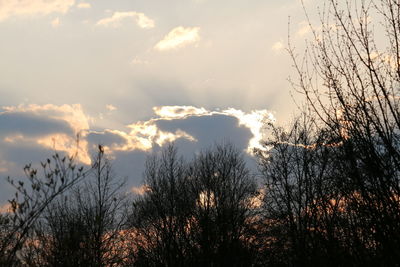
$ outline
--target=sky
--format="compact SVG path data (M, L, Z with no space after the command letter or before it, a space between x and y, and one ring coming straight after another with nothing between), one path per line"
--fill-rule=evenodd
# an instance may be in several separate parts
M295 75L290 57L285 50L290 29L291 42L301 49L309 32L300 0L111 0L0 0L0 178L23 176L22 167L28 163L38 163L56 151L69 154L79 151L77 161L88 166L98 144L103 144L119 176L128 178L127 190L135 190L142 182L143 165L147 155L159 150L169 142L175 142L183 154L193 154L217 142L228 141L233 143L249 157L253 148L262 148L266 122L287 122L296 111L288 78ZM12 190L3 178L0 182L0 205L11 196ZM312 8L316 0L307 0L304 5Z

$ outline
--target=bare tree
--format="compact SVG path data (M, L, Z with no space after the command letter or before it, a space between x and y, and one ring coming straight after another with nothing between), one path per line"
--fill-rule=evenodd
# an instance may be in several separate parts
M344 219L347 216L343 210L343 196L339 182L343 176L338 167L340 160L338 150L340 146L328 131L319 129L314 119L304 113L294 121L288 130L271 125L272 135L266 145L272 147L267 153L263 152L258 153L260 167L265 185L263 227L266 241L264 249L266 260L270 265L299 266L339 266L345 263L352 248L346 247L343 229L348 229Z
M190 229L191 213L191 209L194 205L194 200L190 195L188 185L187 168L182 158L178 158L176 148L171 145L164 150L160 156L154 155L147 160L146 165L146 170L144 175L145 189L144 195L136 199L133 205L133 212L130 222L136 236L137 251L135 258L135 266L187 266L191 258L190 254L192 246L188 233Z
M395 0L348 1L326 0L327 5L320 14L321 24L317 26L309 24L314 36L301 60L299 60L293 47L289 49L298 75L298 81L293 85L306 96L309 105L319 119L322 126L330 130L340 142L342 162L336 167L342 170L341 191L345 197L350 226L353 230L353 246L361 249L353 252L370 263L390 265L400 262L400 205L398 200L400 193L400 152L399 148L400 118L399 102L400 70L400 3Z
M198 155L190 163L186 163L177 157L175 148L171 146L164 150L160 157L155 156L149 159L146 165L144 195L136 200L134 204L131 224L136 235L137 248L135 262L135 266L250 266L255 259L249 237L251 230L253 210L251 198L258 194L254 178L247 169L241 154L230 145L216 147Z
M105 156L101 147L96 157L86 180L82 183L78 184L65 194L58 197L55 202L47 207L42 217L34 227L35 233L33 237L36 241L25 252L26 260L31 266L123 266L125 254L120 250L124 242L122 232L126 218L123 213L124 203L124 196L121 192L124 181L119 180L113 172L111 163Z
M87 173L83 169L83 167L78 168L74 162L74 157L60 157L57 153L53 157L42 164L42 173L40 173L29 164L24 169L27 178L18 181L8 178L9 183L16 189L15 197L10 200L11 212L6 215L2 225L0 244L0 266L19 266L21 263L18 255L25 244L32 231L32 227L47 207L51 204L53 200L76 184L85 177Z
M254 236L254 220L256 219L257 211L254 201L258 194L255 176L250 173L240 152L231 144L216 146L196 156L191 165L190 171L191 195L196 198L196 204L193 208L192 214L194 221L192 225L194 239L198 249L196 259L198 266L248 266L257 261L254 244L250 241Z

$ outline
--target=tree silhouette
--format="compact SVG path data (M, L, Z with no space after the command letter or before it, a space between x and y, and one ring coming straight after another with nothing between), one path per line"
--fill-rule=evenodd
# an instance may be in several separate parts
M194 158L192 162L186 163L177 157L177 152L173 146L168 147L160 157L155 156L146 161L145 184L146 190L143 196L137 199L134 203L132 226L137 234L137 251L136 266L186 266L190 265L201 266L247 266L255 259L252 254L253 250L249 241L250 223L252 214L251 199L258 194L254 178L247 170L242 156L230 145L216 147L200 154Z
M124 262L125 254L118 250L123 246L124 238L121 234L125 223L125 217L123 213L124 203L124 198L120 191L125 182L119 180L113 172L110 161L104 155L104 150L100 149L89 172L85 181L75 186L66 194L60 196L50 205L46 209L42 217L34 227L34 233L35 245L31 246L25 254L25 261L31 266L112 266L117 265L121 266Z
M19 253L32 233L33 226L43 213L48 206L59 196L83 179L88 173L81 167L77 168L73 157L61 157L56 153L51 159L47 159L42 165L42 173L39 173L37 169L33 168L30 164L25 166L24 170L27 178L22 180L16 181L10 178L7 179L16 190L15 197L9 201L12 210L7 215L2 215L1 228L0 251L0 266L18 266L19 262Z
M338 141L340 160L335 167L343 174L338 177L337 183L346 207L347 225L342 230L347 232L347 242L352 251L352 255L361 262L380 265L393 265L400 261L400 207L398 199L399 193L399 134L400 124L399 109L400 53L399 44L400 6L398 2L393 0L369 1L344 1L328 0L326 8L321 13L321 25L317 27L310 26L314 37L301 60L297 58L294 48L289 48L298 76L298 81L294 83L295 88L306 96L308 106L313 112L313 116L318 118L320 127L329 130L331 135Z

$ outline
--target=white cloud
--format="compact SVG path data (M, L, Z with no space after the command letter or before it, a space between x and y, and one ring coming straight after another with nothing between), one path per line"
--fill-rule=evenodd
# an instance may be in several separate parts
M162 146L166 143L172 142L178 139L182 138L193 142L197 141L194 137L183 131L179 129L174 132L169 132L160 130L155 123L160 119L151 119L147 121L140 121L126 126L131 130L128 132L123 131L108 129L102 132L106 134L111 134L120 138L124 140L124 143L117 143L109 144L106 148L109 152L118 151L132 151L136 150L147 151L151 150L155 145Z
M80 3L76 6L80 9L86 9L91 8L91 4L90 3L86 3L82 2L83 3Z
M114 12L112 16L99 20L96 24L96 25L103 26L108 26L117 27L121 26L121 22L125 19L130 18L134 19L137 25L142 28L147 29L152 28L155 26L155 22L144 14L142 13L132 11L130 12Z
M164 51L179 48L191 44L198 42L200 39L199 30L200 32L200 27L189 27L185 28L185 27L180 26L173 29L160 41L155 45L155 49L159 50L160 51Z
M65 14L75 4L75 0L0 0L0 21L3 21L11 17L16 16L26 16L47 15L53 13L60 13Z
M264 134L263 136L264 129L264 125L268 122L274 122L275 120L273 114L266 110L256 110L249 113L246 113L240 110L231 108L221 112L224 114L231 115L235 117L239 120L239 125L242 125L248 128L251 132L253 136L249 141L249 146L248 144L247 152L251 154L255 148L256 149L264 150L267 149L263 146Z
M60 20L58 17L53 20L51 22L52 27L57 28L60 24Z

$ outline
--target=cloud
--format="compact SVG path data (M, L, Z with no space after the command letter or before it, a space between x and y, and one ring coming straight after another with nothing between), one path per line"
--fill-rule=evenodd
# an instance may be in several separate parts
M75 4L75 0L0 0L0 21L3 21L11 17L18 16L35 16L40 15L44 16L53 13L60 13L65 14Z
M3 107L4 113L12 113L21 112L55 119L60 120L66 121L76 133L89 128L89 118L85 114L81 105L80 104L66 105L61 105L59 106L51 104L42 105L30 104L31 105L8 106Z
M16 140L22 139L26 136L35 138L46 134L50 132L63 132L71 134L74 132L70 125L64 121L45 116L42 116L38 114L32 114L25 112L16 111L14 112L4 112L0 113L0 134L6 137L4 140L8 140L10 143Z
M231 117L237 120L237 126L242 126L248 129L252 135L247 146L247 152L251 154L254 148L261 149L265 149L262 144L263 140L263 127L266 122L274 121L273 114L266 110L257 110L247 113L237 109L231 108L220 111L211 111L201 107L187 106L159 106L152 109L157 117L144 121L140 121L127 125L128 131L110 129L106 129L102 131L93 131L88 134L89 142L91 143L95 142L103 144L109 152L142 150L140 151L150 151L156 147L160 147L167 143L182 139L192 142L198 142L197 138L188 132L193 130L190 126L186 125L178 126L177 121L184 121L190 118L201 117L209 117L213 116L215 121L218 118L214 116ZM161 124L167 123L173 121L171 125L177 126L166 129L159 128ZM185 126L184 130L181 126Z
M175 140L183 138L193 142L197 140L194 137L183 131L179 129L172 132L167 131L163 131L158 128L156 124L157 119L153 119L146 121L141 121L128 125L129 131L124 131L109 129L104 130L103 133L96 132L97 135L102 134L109 135L108 140L115 139L120 142L112 142L105 145L107 150L112 153L116 151L135 151L133 150L149 151L156 146L162 146L166 143L175 141Z
M256 149L264 150L267 149L263 146L264 134L263 136L264 130L264 125L269 122L274 122L275 120L273 114L266 110L256 110L249 113L246 113L240 110L231 108L224 111L223 110L223 114L231 115L235 117L239 120L239 125L242 125L248 128L251 132L253 136L249 141L249 146L248 144L247 152L251 154L255 148Z
M147 29L152 28L155 26L155 22L144 14L142 13L132 11L130 12L114 12L112 16L100 20L95 24L99 26L104 26L109 27L107 26L117 27L121 26L121 22L125 19L130 18L134 19L137 25L142 28Z
M86 9L91 8L91 4L90 3L86 3L82 2L83 3L80 3L76 6L80 9Z
M199 36L200 27L189 27L185 28L185 27L180 26L173 29L160 41L154 47L156 50L163 51L180 48L197 42L200 40L200 34Z
M125 126L125 129L107 129L101 128L95 131L89 122L91 118L86 115L80 105L64 105L60 106L48 104L50 105L25 105L6 107L0 113L0 162L0 172L5 172L32 160L41 160L47 153L57 151L64 152L69 155L76 155L79 162L90 165L91 161L90 153L95 150L98 144L102 144L111 157L116 157L122 153L150 152L157 150L169 142L179 142L185 151L192 153L193 149L208 146L217 141L230 140L234 141L241 149L245 149L250 155L255 148L266 149L262 146L263 140L263 124L274 120L272 114L266 110L257 110L246 112L232 108L221 110L208 110L202 107L186 106L160 106L152 108L156 116L147 120L134 122ZM114 110L114 106L110 105L107 109Z
M255 110L248 113L233 108L211 111L201 107L187 106L164 106L154 107L153 110L156 116L148 120L135 122L126 126L126 130L114 129L101 129L96 131L92 130L89 124L90 119L84 112L80 105L65 105L59 106L48 104L50 105L27 105L3 107L4 111L0 113L0 143L10 149L23 148L39 148L50 151L61 151L71 155L77 155L77 159L84 164L91 164L90 150L101 143L111 155L118 152L141 151L151 151L168 143L180 140L185 140L190 143L196 143L200 139L213 139L207 137L212 128L215 133L215 138L232 135L230 132L220 132L233 127L236 121L237 127L247 128L251 136L246 137L246 150L250 155L255 148L266 149L262 146L263 138L263 124L274 120L272 114L266 110ZM107 105L108 110L115 110L115 106ZM210 118L206 120L194 120L194 118ZM238 136L234 138L242 138Z
M77 162L90 165L91 161L90 155L95 153L98 144L103 145L108 156L114 160L115 167L121 177L129 177L128 190L139 194L143 188L135 189L131 186L138 186L143 173L146 157L149 153L158 151L169 142L175 142L181 154L190 157L195 153L218 142L229 141L250 155L254 148L262 148L263 134L262 124L273 120L272 114L265 110L257 110L246 112L232 108L221 110L209 110L202 107L188 106L158 106L153 108L154 117L141 121L135 121L123 127L106 129L93 124L92 119L85 114L81 105L22 105L18 106L4 107L0 114L0 174L15 176L23 175L22 166L29 162L36 163L48 157L56 151L71 155L77 155ZM8 197L0 191L0 202ZM76 134L81 134L77 145Z
M4 112L0 112L0 138L4 144L13 149L20 147L33 147L37 146L49 150L63 151L70 155L75 155L77 152L77 159L83 163L88 164L91 162L88 150L88 144L85 137L89 128L89 119L84 113L82 108L79 104L73 105L66 105L58 106L49 104L47 105L26 105L3 107ZM79 144L76 137L79 136Z
M191 106L161 106L157 107L154 107L153 110L156 115L163 119L181 119L185 118L189 116L200 115L206 115L210 112L203 108L199 108Z
M265 147L262 145L263 141L263 134L264 130L263 128L266 123L275 121L273 114L267 110L255 110L248 113L242 111L237 109L231 108L226 109L221 111L210 111L203 108L199 108L191 106L162 106L160 107L154 107L153 109L156 115L158 115L160 120L185 119L189 117L197 117L219 115L230 116L236 118L238 121L238 125L248 128L253 136L250 140L247 148L247 152L251 154L254 148L265 150Z
M222 115L230 116L234 117L238 120L239 126L244 126L250 130L253 136L249 141L249 144L247 150L248 153L252 153L255 148L264 150L263 141L263 126L268 122L274 122L275 120L273 114L267 110L256 110L246 113L238 109L230 108L220 111L208 111L203 108L198 108L190 106L164 106L162 107L157 107L153 108L155 112L159 116L164 119L174 119L178 118L181 119L186 118L189 116L199 116Z

